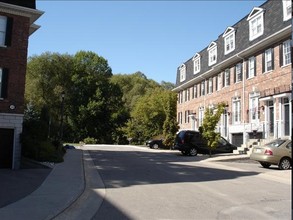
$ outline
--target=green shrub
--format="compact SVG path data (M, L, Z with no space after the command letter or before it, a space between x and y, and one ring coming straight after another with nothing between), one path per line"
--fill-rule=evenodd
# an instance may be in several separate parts
M56 163L63 162L63 157L65 152L61 144L60 145L56 147L52 142L48 140L44 141L39 140L30 138L31 137L27 137L23 140L22 145L23 147L22 152L23 156L42 162L52 162Z
M96 144L97 143L97 139L90 137L85 138L83 141L85 144Z

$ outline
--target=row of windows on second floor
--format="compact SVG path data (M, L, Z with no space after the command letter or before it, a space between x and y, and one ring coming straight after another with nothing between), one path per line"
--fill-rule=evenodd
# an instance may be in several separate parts
M248 16L247 20L249 23L249 41L253 41L264 34L264 15L265 9L255 7ZM224 55L227 55L234 51L236 47L236 42L235 37L236 31L234 27L228 27L223 34L223 45ZM208 55L207 59L207 66L211 66L217 63L218 53L218 48L217 43L213 41L207 48ZM292 18L291 17L292 9L291 0L282 0L283 8L283 21L286 21ZM197 52L192 59L193 63L193 74L200 73L202 64L201 55ZM186 81L186 65L182 64L179 68L179 74L180 74L179 78L180 82Z
M223 88L230 86L231 82L231 74L234 73L234 83L240 83L243 79L243 74L245 68L246 72L246 79L251 79L255 77L259 74L265 74L270 72L274 70L276 61L278 61L280 68L291 64L291 51L290 40L286 40L281 44L279 46L279 58L275 60L274 48L268 48L261 54L262 58L262 62L257 64L255 55L251 57L243 63L244 62L237 63L234 67L228 68L223 72L221 72L214 76L203 80L199 83L192 86L184 90L181 90L178 94L178 103L183 103L207 94L211 94L215 91L219 91ZM262 72L260 73L257 72L257 66L262 64ZM246 65L246 68L243 67Z

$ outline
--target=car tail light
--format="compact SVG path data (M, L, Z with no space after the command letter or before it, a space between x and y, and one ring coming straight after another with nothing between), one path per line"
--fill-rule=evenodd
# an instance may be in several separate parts
M271 150L267 149L265 151L266 156L267 155L273 155L273 152Z

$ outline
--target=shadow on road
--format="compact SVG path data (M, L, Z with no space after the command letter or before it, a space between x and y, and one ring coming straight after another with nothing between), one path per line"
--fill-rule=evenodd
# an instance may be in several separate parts
M243 172L205 167L187 164L191 162L199 161L207 156L187 157L177 155L179 154L160 152L162 153L156 153L140 151L105 151L101 150L99 151L89 151L92 157L95 165L103 180L106 188L112 188L127 187L135 185L150 184L180 183L187 182L200 182L233 179L246 176L250 176L260 174L257 172Z

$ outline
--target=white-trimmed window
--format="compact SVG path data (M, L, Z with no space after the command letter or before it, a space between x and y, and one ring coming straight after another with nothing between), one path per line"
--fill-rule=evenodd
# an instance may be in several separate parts
M253 78L256 74L255 64L256 65L255 57L250 57L247 62L249 63L247 63L248 65L247 64L248 69L247 67L248 74L248 78Z
M179 112L178 115L178 124L182 124L182 112Z
M201 68L200 63L200 56L197 52L193 58L194 70L194 74L199 73Z
M208 83L208 92L209 94L213 93L213 78L211 78L213 77L209 78Z
M186 110L185 113L185 123L189 123L189 120L190 110Z
M234 82L237 83L242 81L242 63L238 63L235 67L235 69Z
M184 81L186 78L186 68L185 64L182 64L179 69L180 73L180 82Z
M283 19L284 21L289 20L292 16L292 4L291 0L282 0L283 4Z
M226 69L224 72L223 87L226 87L230 85L230 69Z
M217 44L214 42L210 43L210 44L207 50L208 50L209 58L209 60L208 65L210 66L216 63L217 61Z
M205 94L205 81L202 81L201 84L201 96L204 96Z
M193 93L192 97L195 98L197 98L197 85L194 85L193 88Z
M204 114L204 107L200 107L199 110L198 120L199 126L201 126L203 122Z
M234 51L235 47L235 32L234 28L230 27L228 27L224 33L223 35L224 39L224 47L225 55L230 53L230 52Z
M7 17L3 16L0 16L0 46L4 46L5 44L6 35L7 23Z
M258 105L259 93L252 93L254 94L250 94L249 106L249 110L250 122L254 122L258 121L259 117L259 110Z
M183 103L183 91L180 91L179 99L179 103Z
M241 101L239 97L235 97L237 98L233 98L232 103L232 113L233 123L236 124L240 123L241 121Z
M282 55L283 62L282 64L283 66L287 65L291 63L291 51L290 40L286 40L288 41L283 42L282 47L283 52Z
M186 101L190 101L190 89L189 87L186 91Z
M249 40L251 41L257 38L262 35L263 35L264 31L264 10L261 8L259 8L255 7L250 13L247 19L248 22L249 20Z
M264 63L263 67L263 69L264 67L263 72L267 72L272 70L274 69L273 66L274 65L273 62L274 62L273 57L273 50L274 49L270 48L266 50L265 50L264 54L264 58L263 63L264 61L263 65Z

